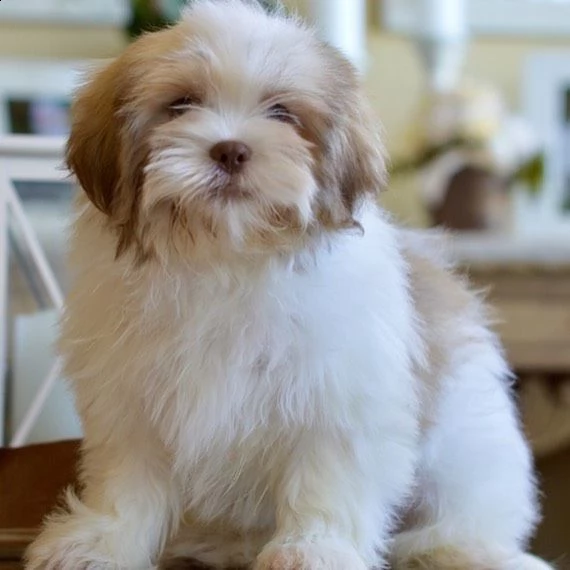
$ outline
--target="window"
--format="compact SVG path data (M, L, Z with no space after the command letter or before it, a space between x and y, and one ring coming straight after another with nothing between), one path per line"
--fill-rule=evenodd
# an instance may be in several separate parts
M8 133L19 134L54 135L65 135L68 130L68 110L70 97L75 87L79 84L82 74L97 62L74 61L0 60L0 135Z
M11 21L48 22L99 25L122 25L126 22L129 12L129 5L128 0L4 0L0 5L0 21Z
M473 33L484 35L527 35L531 36L550 35L566 35L570 33L570 0L466 0L469 17L469 27ZM419 15L421 4L424 0L383 0L383 8L384 22L388 29L398 32L409 34L413 34L420 29Z
M525 70L523 85L523 109L527 117L537 130L540 138L544 142L546 154L546 166L544 187L536 197L525 195L519 195L517 218L521 231L535 233L547 229L553 231L561 230L567 233L570 229L570 59L570 52L564 50L559 52L539 52L529 57Z

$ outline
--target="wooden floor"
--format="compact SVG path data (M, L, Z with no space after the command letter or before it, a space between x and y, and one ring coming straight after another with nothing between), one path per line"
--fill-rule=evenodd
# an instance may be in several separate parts
M557 570L570 570L570 450L539 460L538 465L543 495L544 519L532 548L537 554L554 563ZM4 527L0 524L0 570L22 570L23 566L18 560L26 545L33 537L30 533L16 528L9 528L8 521L1 521L5 514L15 521L18 517L22 518L18 527L23 529L24 518L21 512L36 509L46 513L52 505L36 504L24 492L17 497L12 509L8 509L8 497L13 496L13 491L1 498L1 489L14 490L23 479L10 479L7 458L0 455L0 478L0 515L0 523L5 522ZM59 456L51 449L51 461L61 465L63 455ZM46 461L41 465L35 467L35 472L45 474ZM37 513L34 526L38 526L41 519L41 513ZM43 475L37 479L45 485L47 478ZM72 456L74 452L73 445L66 453ZM35 487L30 480L30 486L23 485L24 489ZM26 472L34 474L34 469ZM56 494L54 490L51 502ZM54 485L61 485L57 480Z

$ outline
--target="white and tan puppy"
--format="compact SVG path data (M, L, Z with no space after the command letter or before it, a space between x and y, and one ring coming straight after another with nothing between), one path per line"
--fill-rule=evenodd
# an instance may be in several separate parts
M531 460L509 392L510 372L479 300L440 262L431 242L395 227L375 203L386 176L382 147L353 69L342 56L293 19L265 12L254 1L204 0L193 4L176 27L143 37L106 68L95 73L77 95L67 158L83 189L71 244L71 262L76 276L63 319L60 346L84 428L80 493L68 493L65 509L51 517L27 554L27 570L139 570L157 567L162 558L192 558L218 568L243 567L259 570L366 570L383 567L461 570L537 570L549 567L523 552L538 518Z

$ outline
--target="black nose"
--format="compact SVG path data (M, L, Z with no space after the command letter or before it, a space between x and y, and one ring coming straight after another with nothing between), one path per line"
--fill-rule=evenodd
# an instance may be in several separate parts
M250 160L252 153L251 148L243 142L229 140L216 143L210 150L210 157L222 168L231 174L241 171L245 163Z

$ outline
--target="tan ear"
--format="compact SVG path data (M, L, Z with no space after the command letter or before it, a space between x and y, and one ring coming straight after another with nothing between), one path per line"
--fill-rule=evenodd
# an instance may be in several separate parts
M348 110L344 125L336 135L339 139L338 174L340 187L344 205L352 212L360 198L367 194L379 194L386 184L386 166L384 146L380 134L380 128L362 94L356 93L353 107Z
M76 176L81 186L94 205L108 217L117 232L118 241L117 253L121 255L132 243L138 243L139 249L142 247L137 236L140 197L144 176L144 166L148 154L141 132L133 126L134 120L129 116L125 107L129 97L128 86L131 76L124 61L120 58L104 69L96 73L78 93L72 109L72 126L66 153L68 167Z
M334 50L327 48L333 71L329 76L334 78L329 89L331 112L330 127L322 152L319 169L319 175L324 192L320 198L322 202L321 209L333 225L353 225L353 218L356 208L364 196L378 194L386 186L386 162L379 123L374 117L363 94L354 68Z
M120 151L121 141L122 120L119 115L120 99L120 87L116 73L116 63L111 65L95 73L84 87L79 90L72 106L72 125L66 153L67 165L76 176L81 186L96 207L109 216L113 216L114 205L120 176L118 159Z

